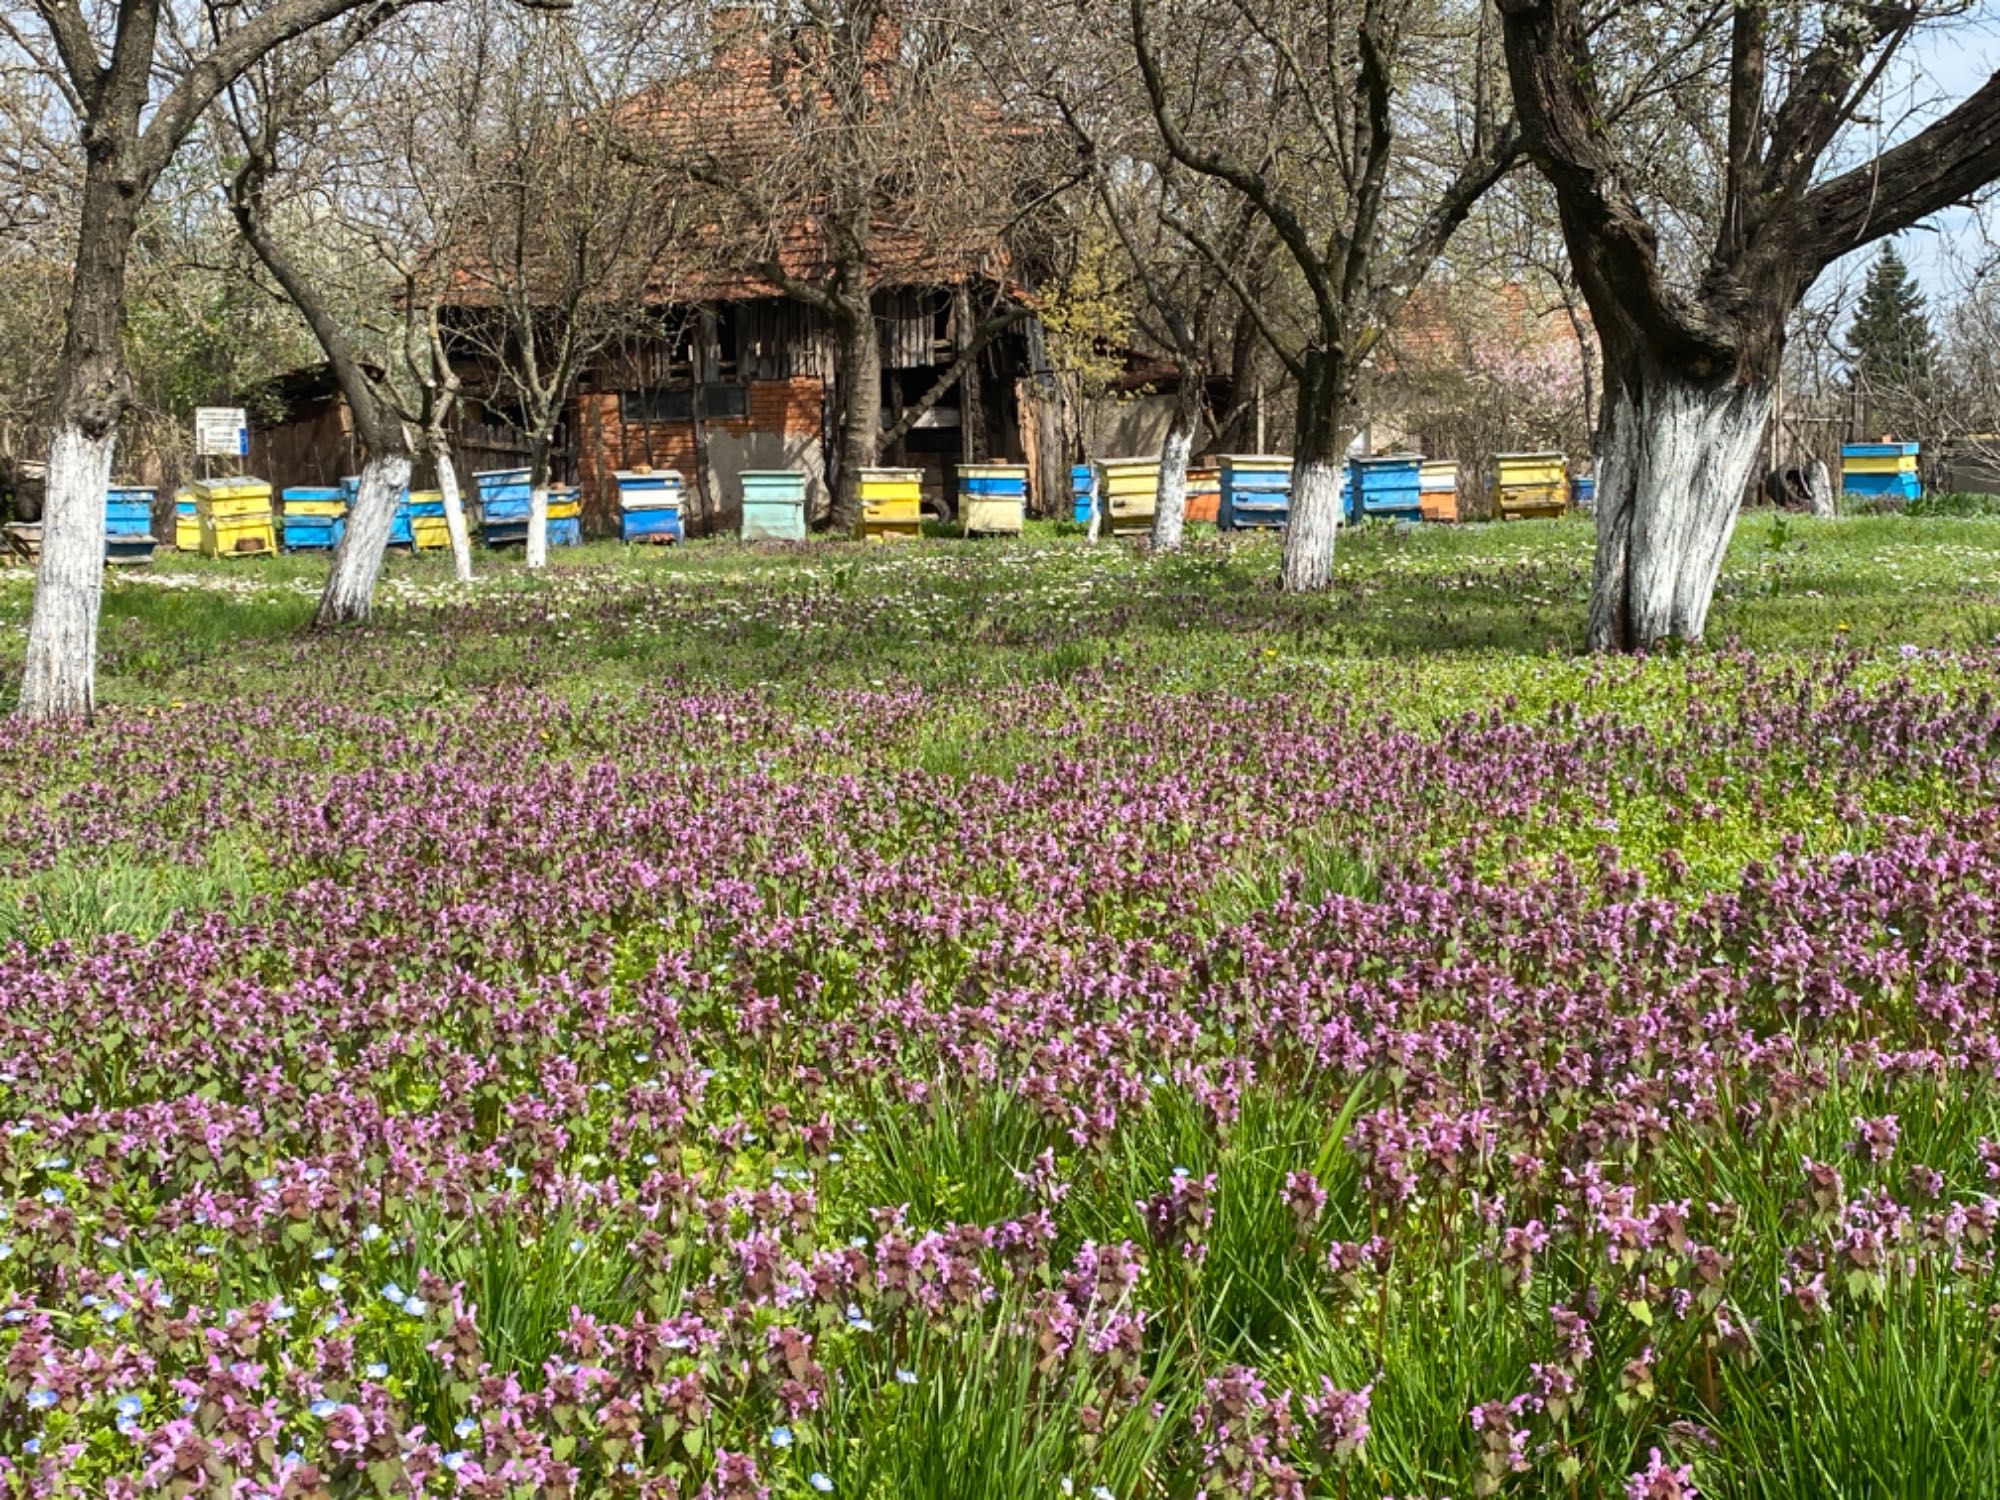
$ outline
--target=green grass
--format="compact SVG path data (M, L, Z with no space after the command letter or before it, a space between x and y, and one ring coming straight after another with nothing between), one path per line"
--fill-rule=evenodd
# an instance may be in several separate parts
M937 689L1006 682L1062 682L1088 672L1139 673L1184 687L1331 682L1356 663L1406 662L1430 684L1472 686L1580 653L1593 536L1588 522L1366 529L1341 537L1333 590L1313 599L1278 594L1275 538L1198 536L1184 555L1151 559L1117 543L1089 547L1062 523L1035 523L1022 541L931 539L894 547L816 540L802 547L747 547L732 541L698 541L667 550L598 543L558 553L544 576L529 575L516 555L478 553L472 589L455 586L443 555L389 557L374 626L338 648L305 633L325 561L300 555L219 562L164 552L149 577L118 577L106 589L100 694L107 705L171 701L213 681L218 662L246 694L284 689L307 654L359 657L352 687L414 697L520 680L577 693L664 678L758 684L801 693L898 679ZM2000 517L1965 508L1946 515L1856 516L1829 522L1754 512L1738 526L1711 618L1712 643L1810 651L1983 646L2000 636ZM530 611L547 601L548 628L501 633L478 629L479 612ZM0 624L25 624L31 589L26 573L0 577ZM18 634L0 646L0 672L19 662ZM392 633L423 645L387 656L380 651Z

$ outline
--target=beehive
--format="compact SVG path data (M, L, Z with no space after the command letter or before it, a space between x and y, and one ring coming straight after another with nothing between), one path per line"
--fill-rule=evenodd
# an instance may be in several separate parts
M1028 486L1028 468L1021 465L988 464L984 465L961 465L958 470L959 510L965 535L1020 535L1024 528Z
M284 490L282 497L282 539L285 550L330 550L337 546L344 532L347 507L345 491L339 488L295 487Z
M573 547L581 544L581 507L580 490L574 486L550 486L548 493L548 507L547 544L551 547Z
M198 550L207 557L230 557L273 555L277 549L271 486L261 479L245 477L217 480L199 480L192 485L196 509Z
M1494 517L1501 520L1560 517L1565 511L1565 460L1560 452L1496 453L1494 460Z
M1160 467L1157 457L1106 458L1099 466L1109 529L1115 536L1136 536L1149 534L1156 510Z
M862 513L858 533L863 539L878 540L920 536L922 520L920 470L912 469L862 468L859 474Z
M1284 455L1223 455L1219 461L1219 485L1218 526L1225 531L1284 527L1289 518L1292 490L1292 459Z
M145 565L153 560L156 540L152 533L152 512L157 493L153 488L114 486L108 490L106 512L106 562L113 565Z
M485 546L525 545L531 504L528 469L509 469L477 472L473 477L479 500L482 535ZM547 493L547 542L550 547L580 545L580 497L576 487L551 486Z
M413 543L409 492L406 487L400 497L391 522L391 526L386 545L392 547L412 547ZM340 481L342 494L351 510L359 496L360 476L346 476Z
M523 468L476 472L473 476L478 502L483 543L489 548L525 543L530 505L529 470Z
M1842 451L1842 489L1845 494L1866 498L1911 501L1921 498L1922 492L1918 471L1919 445L1915 443L1860 443L1844 445Z
M684 495L682 478L678 471L641 469L615 472L619 500L621 539L627 543L675 544L685 538L683 513Z
M196 553L201 545L196 501L192 490L185 488L176 492L174 544L177 550Z
M1217 524L1219 515L1220 491L1220 470L1216 467L1198 467L1187 470L1184 520L1189 523Z
M1347 508L1350 520L1377 519L1416 521L1421 520L1421 454L1390 454L1350 458L1349 463Z
M804 541L806 537L806 475L801 471L780 470L776 471L745 471L740 475L741 507L740 535L744 541Z
M1594 508L1596 479L1593 475L1572 475L1569 481L1569 500L1572 508L1583 512Z
M410 491L404 505L408 518L412 545L415 550L440 550L449 548L450 537L445 515L442 491Z
M1092 517L1096 496L1096 473L1091 463L1073 465L1071 473L1073 498L1072 509L1072 520L1078 525L1088 525Z
M1457 494L1458 468L1457 463L1446 461L1427 461L1421 466L1419 478L1420 506L1423 520L1435 522L1455 522L1460 519Z

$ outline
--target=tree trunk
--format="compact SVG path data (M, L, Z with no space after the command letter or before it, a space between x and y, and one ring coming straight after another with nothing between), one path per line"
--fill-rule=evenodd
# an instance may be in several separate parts
M440 433L433 440L433 452L456 580L467 584L473 580L468 527L461 493L447 439Z
M115 432L94 437L68 421L57 429L51 445L46 481L40 555L29 632L28 652L19 701L19 714L32 719L87 717L94 711L94 666L105 557L105 506L115 444Z
M525 563L529 569L540 569L546 566L548 554L548 526L550 457L546 439L536 438L531 443L530 488L530 509L524 547Z
M393 452L370 455L362 468L357 495L351 509L313 622L317 629L366 620L370 611L373 591L381 567L397 509L405 492L412 466L408 452Z
M1837 504L1834 486L1827 465L1815 458L1806 469L1807 481L1806 499L1809 513L1816 519L1833 519L1837 514Z
M838 534L853 534L861 519L860 470L877 465L881 427L881 357L879 340L871 310L864 306L849 310L840 338L842 383L839 434L839 470L831 520L832 530Z
M118 424L130 398L131 382L119 339L127 260L143 189L122 177L118 151L92 149L87 162L74 274L56 386L55 420L46 473L42 543L17 712L25 719L87 718L94 710L95 651L103 581L105 508Z
M1299 386L1292 491L1282 556L1281 583L1284 592L1320 592L1331 586L1336 536L1341 523L1341 476L1351 432L1341 425L1348 406L1343 362L1316 350L1308 352Z
M1758 457L1772 398L1771 386L1762 380L1690 380L1647 360L1621 362L1621 377L1606 393L1604 460L1597 487L1597 532L1589 636L1592 650L1644 650L1671 639L1701 640L1724 554Z
M1199 380L1193 371L1182 371L1181 392L1162 444L1158 490L1151 538L1153 549L1163 552L1179 551L1183 544L1186 509L1187 474L1199 412Z

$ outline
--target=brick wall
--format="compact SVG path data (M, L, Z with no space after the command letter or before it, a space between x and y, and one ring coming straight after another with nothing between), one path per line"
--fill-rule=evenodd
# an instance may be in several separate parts
M804 469L808 475L808 513L825 504L825 464L822 450L823 386L817 377L751 382L746 417L708 420L707 428L716 516L697 515L694 436L692 422L624 422L617 392L587 392L578 396L578 469L588 530L615 533L619 521L614 471L645 466L679 469L686 485L690 530L733 533L741 512L737 476L745 469Z

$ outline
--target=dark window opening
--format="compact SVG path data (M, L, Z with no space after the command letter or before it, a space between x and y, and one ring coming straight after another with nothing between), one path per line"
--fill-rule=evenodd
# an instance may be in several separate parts
M621 418L627 422L690 422L693 416L693 391L689 386L675 389L621 392ZM704 390L705 415L710 420L740 419L747 416L747 385L711 383Z

